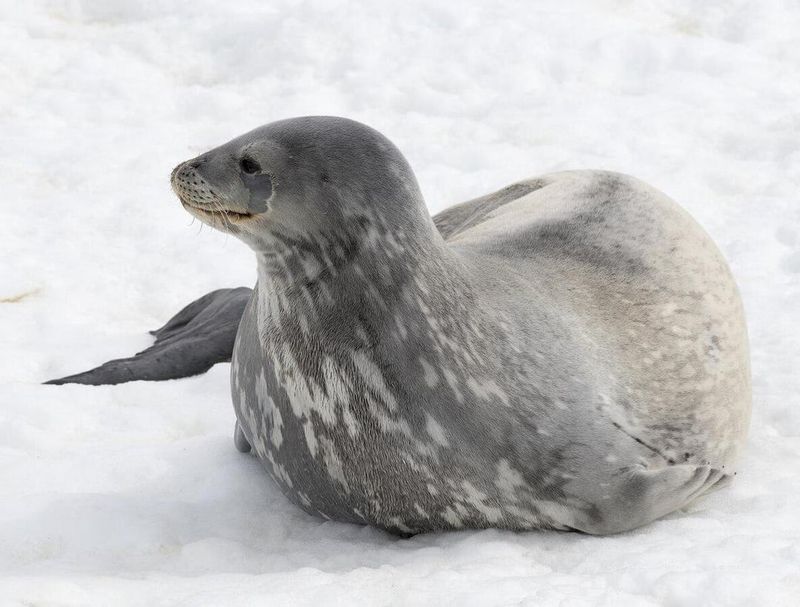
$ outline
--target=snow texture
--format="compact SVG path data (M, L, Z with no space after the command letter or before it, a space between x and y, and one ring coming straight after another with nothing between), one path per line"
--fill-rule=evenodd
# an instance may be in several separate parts
M800 148L800 4L794 0L609 0L517 2L377 2L157 0L0 0L0 243L0 604L7 605L699 605L800 605ZM366 122L389 136L411 160L432 211L537 174L572 168L603 168L634 174L678 199L710 233L731 263L746 304L752 347L755 415L739 478L730 488L646 528L607 539L562 533L465 532L397 539L374 530L310 518L286 501L253 459L234 450L227 364L193 379L102 387L39 385L46 378L72 373L148 346L146 330L157 327L188 301L212 289L253 284L255 259L241 242L193 223L168 189L168 173L179 162L272 119L306 114L337 114Z

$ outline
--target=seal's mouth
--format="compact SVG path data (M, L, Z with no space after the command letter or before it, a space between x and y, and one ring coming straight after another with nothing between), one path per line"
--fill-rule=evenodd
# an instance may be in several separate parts
M181 197L178 198L186 210L196 215L201 219L205 217L212 220L220 220L234 223L250 219L255 216L253 214L240 212L231 210L218 205L216 208L200 207L190 203Z

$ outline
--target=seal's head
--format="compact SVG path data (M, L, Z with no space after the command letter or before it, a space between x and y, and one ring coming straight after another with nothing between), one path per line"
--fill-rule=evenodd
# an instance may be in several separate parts
M375 130L349 119L320 116L288 119L265 125L176 167L171 175L172 186L187 211L208 225L236 235L257 251L274 249L277 242L285 242L286 238L318 241L331 234L356 238L372 226L380 230L402 231L409 236L424 233L427 238L436 233L426 209L415 178L406 160L391 142Z

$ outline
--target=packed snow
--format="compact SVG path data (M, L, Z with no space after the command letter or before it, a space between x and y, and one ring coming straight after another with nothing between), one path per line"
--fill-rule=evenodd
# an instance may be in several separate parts
M157 0L1 0L0 13L0 243L0 604L5 605L741 605L800 605L800 113L800 4L792 0L608 0L517 2L377 2ZM376 530L314 519L287 502L253 458L236 452L226 363L190 380L98 387L39 384L145 348L153 330L186 303L211 289L253 284L254 259L243 243L192 222L168 188L171 167L264 122L304 114L340 114L368 123L389 136L410 159L432 211L537 174L571 168L603 168L634 174L676 198L708 230L730 262L746 303L752 349L754 411L750 441L733 486L641 530L606 538L564 533L463 532L398 539Z

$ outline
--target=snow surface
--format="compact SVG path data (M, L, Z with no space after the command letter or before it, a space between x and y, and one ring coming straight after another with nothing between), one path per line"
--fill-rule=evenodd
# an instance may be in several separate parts
M0 603L11 605L290 605L800 605L800 189L800 4L796 0L456 2L357 3L280 0L269 2L71 0L0 0L0 237L3 259L0 273ZM432 211L523 178L566 168L604 168L635 174L679 200L719 242L741 286L749 318L755 395L751 440L733 487L641 530L609 538L556 533L462 532L400 540L371 529L316 520L288 503L253 460L234 451L227 364L195 379L108 387L43 386L38 383L146 347L148 334L186 302L212 289L254 283L254 260L241 242L192 223L168 189L168 172L179 162L265 122L290 115L341 114L369 123L391 137L411 160Z

